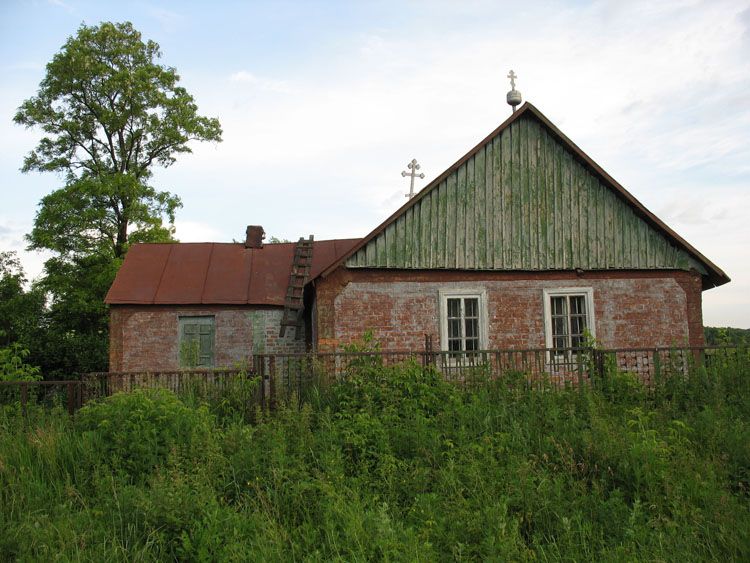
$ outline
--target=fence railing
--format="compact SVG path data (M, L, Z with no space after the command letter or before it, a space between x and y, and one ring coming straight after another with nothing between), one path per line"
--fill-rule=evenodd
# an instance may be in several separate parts
M0 402L20 401L24 411L29 403L64 405L72 413L90 399L146 387L164 387L180 394L191 393L199 397L215 398L238 389L237 382L255 381L255 385L242 387L243 399L260 409L274 408L277 403L294 399L302 403L317 389L345 379L351 374L371 366L389 366L409 362L438 371L449 381L466 388L479 382L511 376L517 381L520 377L531 387L556 388L585 385L595 386L606 379L609 373L622 372L633 374L648 387L670 378L688 376L691 370L739 362L750 362L750 351L746 348L709 346L699 347L610 349L587 348L567 349L515 349L456 352L433 350L427 345L424 350L369 351L292 354L261 354L252 356L245 368L238 369L114 372L90 373L81 380L67 381L0 382Z
M71 415L82 406L85 400L84 395L85 383L81 380L64 380L60 381L0 381L0 403L18 402L24 415L26 414L30 405L34 404L48 406L64 406Z

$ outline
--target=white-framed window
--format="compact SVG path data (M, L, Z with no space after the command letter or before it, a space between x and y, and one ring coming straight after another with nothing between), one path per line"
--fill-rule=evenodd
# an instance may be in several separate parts
M592 337L596 337L595 330L593 299L593 289L589 287L576 287L572 288L543 289L545 328L546 347L552 350L553 359L569 358L571 353L569 350L584 347L587 333Z
M455 290L439 290L440 308L440 320L441 350L454 353L459 357L465 353L487 349L487 321L486 292L481 289L459 289Z
M178 320L179 326L179 362L181 368L214 367L215 327L215 317L211 315L204 316L179 316Z

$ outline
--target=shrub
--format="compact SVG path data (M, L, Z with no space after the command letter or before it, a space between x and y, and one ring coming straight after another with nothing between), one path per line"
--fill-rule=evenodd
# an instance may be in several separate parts
M8 347L0 348L0 381L33 381L41 379L40 369L26 363L25 360L29 354L28 350L23 348L20 344L15 343Z
M178 455L190 458L204 457L211 448L212 419L205 407L191 408L185 405L170 391L163 389L150 389L116 394L101 401L87 405L76 416L76 428L90 440L101 461L116 470L121 470L135 480L149 473L156 467L163 464L174 450Z

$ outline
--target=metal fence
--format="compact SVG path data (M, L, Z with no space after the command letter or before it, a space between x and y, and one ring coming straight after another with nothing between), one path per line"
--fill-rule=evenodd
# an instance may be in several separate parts
M747 364L750 360L750 353L747 348L721 347L645 348L629 349L525 349L452 352L432 350L428 340L424 350L333 352L325 353L253 355L243 369L233 369L91 373L79 381L0 382L0 404L18 400L25 411L28 404L63 405L71 414L89 400L139 388L163 387L182 395L191 394L199 398L215 399L227 394L241 392L243 399L251 406L266 409L291 400L303 402L320 389L369 368L387 367L408 362L423 369L435 369L447 380L464 387L502 378L524 381L529 387L562 388L568 386L597 385L613 373L631 373L649 387L671 378L688 376L694 369Z

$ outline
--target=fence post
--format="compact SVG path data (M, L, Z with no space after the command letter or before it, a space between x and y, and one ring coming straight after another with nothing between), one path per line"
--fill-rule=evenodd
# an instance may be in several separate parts
M594 349L595 368L596 374L598 378L603 380L605 376L605 370L604 353L602 350L598 350Z
M66 385L66 390L67 406L68 414L72 416L74 414L75 406L74 388L72 383L68 382Z
M266 405L265 378L264 377L263 370L259 354L255 354L252 356L253 360L252 364L254 372L257 377L259 377L259 400L261 409L264 410Z
M268 408L272 410L276 410L276 382L275 384L276 376L276 356L272 355L268 357L268 368L269 373L268 375L269 379L268 388L269 386Z
M422 367L425 368L432 364L432 354L433 348L432 335L425 334L425 342L424 351L422 355Z
M27 414L27 409L28 389L28 385L26 382L22 382L20 387L21 395L21 401L22 413L25 417Z
M577 375L579 392L583 393L583 380L584 362L584 358L585 358L583 349L578 349L575 355L577 362ZM575 351L571 350L571 354ZM593 351L591 348L588 350Z

